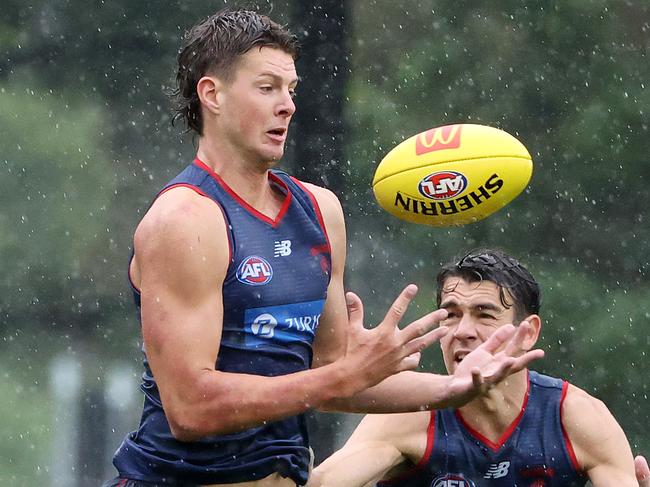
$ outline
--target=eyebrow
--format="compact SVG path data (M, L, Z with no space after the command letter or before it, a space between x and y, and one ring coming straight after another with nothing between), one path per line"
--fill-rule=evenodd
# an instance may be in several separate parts
M469 308L473 311L489 311L502 312L503 308L497 305L490 303L484 302L486 303L478 303L474 304ZM446 309L460 306L458 302L454 299L450 299L441 303L440 308Z
M261 72L257 77L258 79L266 77L270 77L276 81L284 81L283 77L274 73L268 72ZM299 78L297 77L292 79L289 83L290 84L297 84L299 80Z

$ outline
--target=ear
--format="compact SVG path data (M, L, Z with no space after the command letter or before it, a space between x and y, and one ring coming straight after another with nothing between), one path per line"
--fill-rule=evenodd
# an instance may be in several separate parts
M197 82L197 94L203 108L213 114L218 115L220 108L221 94L223 87L223 83L218 78L211 76L204 76Z
M539 338L541 331L541 325L542 327L541 319L538 314L534 314L526 317L523 321L528 321L530 325L530 331L525 337L522 345L525 350L529 350L533 348Z

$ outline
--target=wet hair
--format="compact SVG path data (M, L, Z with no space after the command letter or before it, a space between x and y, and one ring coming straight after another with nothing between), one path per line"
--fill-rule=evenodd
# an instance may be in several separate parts
M539 314L541 293L539 285L527 269L514 258L499 250L487 249L477 249L468 253L458 260L443 266L437 277L437 305L440 306L443 292L450 292L453 288L444 285L447 279L457 277L470 283L475 282L489 281L498 285L500 300L503 306L509 308L514 306L515 318L520 321L530 314ZM513 302L508 302L511 297Z
M171 123L181 120L185 122L187 130L202 135L203 125L200 102L197 91L197 82L208 73L226 82L232 81L239 58L254 47L271 47L280 49L292 56L295 61L298 57L299 49L297 38L282 26L268 17L249 10L237 9L224 9L201 21L186 32L177 60L178 64L176 79L176 88L170 93L175 105L175 113Z

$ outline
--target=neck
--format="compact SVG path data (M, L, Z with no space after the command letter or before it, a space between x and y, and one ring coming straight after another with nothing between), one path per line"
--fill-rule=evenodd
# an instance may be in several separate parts
M265 214L275 212L278 197L268 184L268 170L274 165L273 161L266 162L250 160L246 155L231 148L218 143L213 138L201 137L197 151L197 157L221 177L226 184L251 206Z
M486 394L475 399L459 409L462 417L471 427L492 441L497 441L519 415L524 404L528 388L528 371L524 370L510 376L490 390Z

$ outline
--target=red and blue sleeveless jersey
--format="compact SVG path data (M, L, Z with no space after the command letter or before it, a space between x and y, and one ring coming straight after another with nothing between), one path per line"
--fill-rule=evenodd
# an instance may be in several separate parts
M311 368L312 346L326 297L331 267L330 246L316 199L300 182L280 171L269 171L269 183L285 197L277 218L271 219L258 212L243 200L210 168L197 159L165 187L162 192L178 186L188 187L217 203L227 223L230 252L230 262L223 285L223 329L216 367L220 371L270 376L289 374ZM307 480L310 458L305 416L298 415L231 434L209 437L193 442L179 442L172 435L161 404L158 389L143 348L145 369L141 387L145 396L143 413L139 429L127 436L115 455L114 464L122 477L158 483L199 484L234 483L260 479L276 472L303 485ZM135 289L136 306L140 304L140 293Z
M495 443L484 437L465 422L457 410L448 409L432 411L428 430L427 448L421 461L409 471L389 481L379 482L378 487L563 487L585 486L587 480L580 468L561 421L561 408L568 386L568 382L529 371L528 389L521 412L501 438Z

